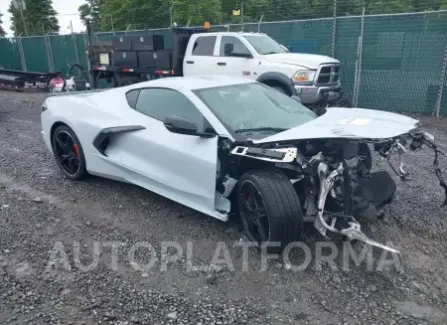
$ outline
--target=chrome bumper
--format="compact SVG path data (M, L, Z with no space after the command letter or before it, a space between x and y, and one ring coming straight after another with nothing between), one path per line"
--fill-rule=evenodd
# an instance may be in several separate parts
M341 84L333 86L324 86L306 85L308 86L294 85L295 89L303 104L316 104L322 101L334 101L338 100L341 96L341 92L342 88Z

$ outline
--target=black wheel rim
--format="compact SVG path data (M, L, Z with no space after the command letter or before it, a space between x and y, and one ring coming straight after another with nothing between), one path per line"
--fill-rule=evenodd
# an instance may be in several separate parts
M268 215L261 196L259 192L253 183L247 181L242 184L239 197L239 202L241 219L244 227L250 240L254 241L259 245L268 242L270 236L269 231L269 226Z
M55 140L55 155L58 160L58 164L63 168L66 173L72 176L77 174L80 168L80 156L79 147L76 143L73 138L69 133L65 131L61 131L56 135Z

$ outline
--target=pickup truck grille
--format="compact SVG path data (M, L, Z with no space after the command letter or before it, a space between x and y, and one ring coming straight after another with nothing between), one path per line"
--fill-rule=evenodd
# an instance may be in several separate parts
M331 64L326 64L321 66L317 76L317 80L316 84L320 86L338 84L340 80L340 67L339 65Z

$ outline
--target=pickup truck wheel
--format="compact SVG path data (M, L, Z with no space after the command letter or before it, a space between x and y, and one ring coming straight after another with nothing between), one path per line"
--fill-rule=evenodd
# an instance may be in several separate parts
M289 94L284 87L283 87L279 85L276 85L271 87L278 91L289 96Z
M264 248L269 253L279 253L290 243L298 239L302 233L303 225L303 214L299 198L292 184L285 174L278 170L273 169L248 172L241 177L239 184L238 197L238 204L239 212L244 229L250 241L254 242L260 248Z
M140 79L137 77L126 76L124 77L119 78L119 86L126 86L134 84L140 82Z

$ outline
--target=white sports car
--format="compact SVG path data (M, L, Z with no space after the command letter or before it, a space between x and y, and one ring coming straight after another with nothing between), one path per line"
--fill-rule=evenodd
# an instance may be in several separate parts
M325 238L329 232L341 234L351 240L358 240L394 252L398 251L369 239L361 232L358 218L379 218L384 206L391 203L397 185L386 171L371 172L371 153L369 144L387 160L394 154L401 156L407 149L416 150L426 145L435 152L435 169L442 187L447 188L437 165L438 150L431 135L420 130L417 120L397 114L358 108L329 108L321 117L303 106L298 99L289 97L267 86L250 80L228 77L209 76L205 77L166 78L108 90L51 96L44 102L41 115L42 135L62 171L69 179L78 180L89 174L97 175L138 185L208 215L224 221L233 213L239 214L248 237L260 246L279 252L287 244L298 239L303 229L303 222L311 221ZM406 177L402 162L394 171L401 177Z

